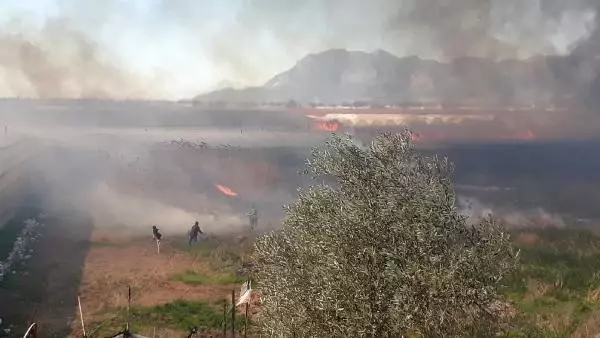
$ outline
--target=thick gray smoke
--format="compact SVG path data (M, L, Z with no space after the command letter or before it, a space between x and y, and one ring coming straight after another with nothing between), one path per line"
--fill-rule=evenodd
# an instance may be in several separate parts
M418 53L430 48L437 50L440 57L447 59L469 56L502 59L527 58L538 54L559 55L567 55L580 43L588 39L596 27L597 12L591 1L585 0L564 1L558 0L458 0L449 1L428 0L404 0L396 18L392 21L390 29L394 34L405 34L412 31L412 46Z
M209 189L212 183L209 178L199 177L208 181L205 189L194 188L190 185L193 175L163 156L153 154L152 150L156 143L128 135L117 130L106 131L101 134L90 131L58 135L50 132L43 134L37 155L21 169L29 175L31 182L31 193L38 198L43 209L52 214L76 212L89 215L97 228L120 228L143 234L155 223L169 235L185 234L194 221L199 221L208 234L228 234L241 230L244 224L244 211L235 211L221 200L207 197L210 193L217 195Z
M416 54L429 53L437 54L438 58L449 60L466 57L480 57L493 60L528 59L530 76L554 91L551 95L563 103L578 106L599 107L600 82L600 2L592 0L575 0L571 1L551 0L459 0L449 1L427 0L405 0L396 17L391 23L390 32L399 38L407 32L412 32L411 47ZM518 94L532 90L524 82L522 88L508 88ZM576 97L564 97L565 92L575 93ZM497 93L507 89L497 84Z
M221 112L220 116L202 114L174 103L161 105L142 103L65 102L27 101L1 101L0 122L10 121L8 135L0 134L0 173L12 168L13 174L29 182L27 192L49 214L88 214L98 228L120 227L143 234L155 223L169 235L186 233L196 220L209 235L224 235L247 231L247 211L254 203L260 210L259 230L277 226L283 213L281 206L294 198L298 184L296 172L312 146L328 135L310 133L294 128L298 122L295 115L286 116L276 113L278 118L271 122L269 116L255 117L254 125L237 125L240 120ZM17 193L3 188L10 183L11 175L3 175L0 181L0 197L14 204ZM238 195L230 196L219 190L218 184L232 189ZM34 116L44 117L40 124L32 122ZM120 118L133 113L134 121ZM288 126L286 130L278 131L282 126ZM164 127L169 121L171 128Z
M32 32L28 26L14 22L0 29L0 70L4 74L0 80L0 92L3 96L45 98L78 98L82 97L119 99L146 96L146 92L140 79L105 57L106 51L80 32L70 27L68 21L60 19L47 21L42 28Z
M528 58L541 55L568 55L576 51L577 57L569 60L568 65L548 65L557 69L557 78L565 72L574 72L580 76L589 75L598 51L598 2L593 0L441 0L377 0L366 2L361 0L301 1L284 0L216 1L157 1L147 2L53 0L54 8L40 24L30 24L28 12L8 10L10 21L0 26L0 70L3 74L0 91L3 96L64 97L107 97L116 98L139 97L164 97L164 92L173 93L173 87L189 93L200 88L199 81L206 87L226 83L257 85L294 64L299 59L307 54L333 48L368 50L385 49L399 56L408 55L447 60L468 56L484 57L495 60L511 58Z

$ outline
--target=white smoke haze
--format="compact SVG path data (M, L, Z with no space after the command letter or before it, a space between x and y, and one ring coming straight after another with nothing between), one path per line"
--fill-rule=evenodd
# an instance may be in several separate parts
M483 218L491 216L497 219L510 228L543 228L547 227L558 228L564 228L566 225L564 218L558 214L554 214L542 208L537 208L520 210L514 207L512 208L488 205L473 197L459 196L458 201L459 212L466 217L469 224L475 224Z
M32 157L22 167L24 173L31 173L33 193L40 196L45 207L50 212L74 210L91 215L98 227L124 226L146 235L152 224L156 224L168 234L184 234L197 219L210 234L236 233L245 229L248 221L246 215L252 204L257 204L263 225L279 226L283 214L281 205L290 203L296 195L296 188L305 183L297 174L312 147L322 143L328 134L301 130L293 132L252 127L241 130L236 127L215 127L209 115L189 110L195 125L163 128L156 112L166 111L176 117L183 112L178 104L118 103L95 102L82 104L32 101L34 108L10 106L0 112L0 120L9 124L9 139L4 139L6 145L22 140L29 141L2 150L0 167L5 163L18 163L23 158ZM461 210L473 221L491 213L511 226L564 226L565 220L549 211L555 205L542 202L546 209L533 207L514 208L483 203L481 199L465 197L494 194L509 195L519 194L502 187L504 183L489 181L484 177L488 172L474 172L457 189L465 192L460 201ZM485 165L481 170L505 170L513 166L531 169L519 154L506 159L502 168L495 169ZM227 186L239 194L233 197L226 196L215 188L217 184ZM269 118L252 117L257 126L264 126ZM481 156L482 161L489 161L483 151L471 156ZM123 118L140 111L132 122ZM206 142L210 149L202 151L201 142ZM27 110L37 110L35 114L22 114ZM358 139L352 139L359 146L366 146ZM32 116L39 116L42 122L36 123ZM537 191L537 185L524 190ZM223 145L232 145L228 151Z
M88 207L97 227L111 227L122 225L129 230L133 229L148 232L150 225L157 224L164 234L185 234L190 228L194 221L198 221L207 233L219 235L224 235L243 231L247 221L239 215L231 214L224 214L215 215L190 212L175 206L167 205L151 199L123 194L105 184L98 184L90 193L89 200L85 201L84 207Z
M31 125L31 121L18 120L18 113L11 116L12 133L31 142L31 146L17 148L13 142L0 152L9 160L19 154L29 160L20 165L19 170L30 178L30 192L41 200L43 210L52 215L74 213L89 215L97 228L111 228L120 227L131 233L147 235L152 225L156 225L168 236L186 234L194 222L198 221L205 232L211 235L225 235L247 231L247 213L253 203L260 208L262 228L278 226L283 211L281 206L292 200L296 192L293 183L282 184L281 170L276 162L269 163L265 154L273 154L271 147L287 147L286 156L293 155L295 146L305 151L326 136L321 134L262 131L245 131L207 126L199 128L114 128L78 127L56 120L56 125ZM216 188L217 183L232 188L239 196L228 197ZM257 157L248 156L243 149L256 151ZM201 142L206 142L210 149L202 151ZM298 168L294 167L287 175L295 176ZM123 114L127 114L127 106L121 108Z
M230 83L237 87L261 85L274 75L292 66L305 55L333 48L370 51L384 49L399 56L416 55L427 59L448 60L469 56L485 57L493 60L529 58L542 55L568 55L575 51L590 60L597 54L598 26L598 2L591 0L459 0L449 1L427 0L376 0L367 2L360 0L302 1L280 0L125 1L109 0L33 0L25 2L4 2L0 7L0 97L25 97L164 98L173 99L188 98Z

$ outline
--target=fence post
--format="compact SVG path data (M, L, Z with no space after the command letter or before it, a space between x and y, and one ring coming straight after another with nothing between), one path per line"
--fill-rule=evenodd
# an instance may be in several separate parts
M248 320L249 308L249 304L250 300L248 300L248 301L245 305L245 315L244 332L244 338L247 338L247 334Z
M227 337L226 336L227 322L227 303L225 300L223 307L223 338Z
M235 314L236 310L235 301L235 289L233 289L232 292L231 296L232 304L232 313L231 317L232 321L231 331L232 333L232 337L235 338Z

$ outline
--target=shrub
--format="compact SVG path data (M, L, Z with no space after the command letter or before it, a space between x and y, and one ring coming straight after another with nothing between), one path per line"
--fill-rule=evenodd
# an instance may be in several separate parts
M287 208L287 216L282 229L260 238L255 245L256 277L262 296L262 327L266 334L274 336L319 337L398 337L410 335L444 337L494 333L507 318L499 290L504 277L512 273L517 266L517 256L503 227L490 218L475 226L468 226L465 218L458 213L451 177L452 167L448 160L425 156L417 152L412 145L410 131L397 134L384 134L374 139L369 147L364 149L354 144L351 138L333 135L322 147L316 149L307 164L306 173L332 181L330 185L324 183L299 192L298 200Z

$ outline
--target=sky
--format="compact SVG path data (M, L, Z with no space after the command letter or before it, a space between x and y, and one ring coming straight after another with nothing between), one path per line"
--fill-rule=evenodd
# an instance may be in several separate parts
M496 59L526 58L538 55L567 54L596 30L596 3L592 0L307 0L302 1L282 0L3 0L0 4L0 97L75 97L181 99L226 86L244 87L262 84L274 75L291 67L305 55L335 48L370 51L383 48L399 56L413 55L442 61L462 56L478 56Z

